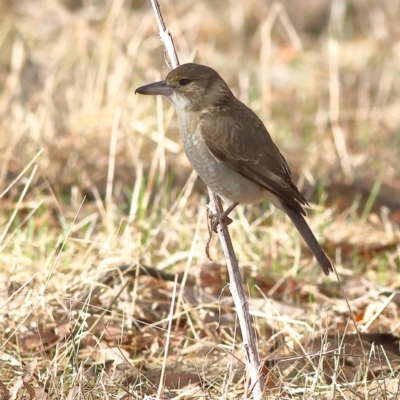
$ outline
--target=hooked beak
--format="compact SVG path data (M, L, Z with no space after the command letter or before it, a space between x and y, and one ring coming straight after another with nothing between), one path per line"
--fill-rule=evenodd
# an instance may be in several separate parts
M173 87L169 85L168 84L166 80L162 80L164 81L161 81L150 84L140 87L135 90L135 94L137 93L145 95L162 95L169 96L173 94Z

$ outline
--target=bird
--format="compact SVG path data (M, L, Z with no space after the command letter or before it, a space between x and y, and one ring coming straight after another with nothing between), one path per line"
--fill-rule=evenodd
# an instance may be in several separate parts
M230 205L224 214L224 217L239 204L258 204L265 200L269 201L277 208L286 213L314 255L326 275L333 271L333 265L321 247L307 223L305 219L306 213L303 206L309 206L308 202L300 192L292 179L292 173L284 157L275 144L265 126L258 116L235 96L223 78L213 68L195 63L186 63L170 71L165 80L142 86L136 89L135 93L146 95L164 95L174 107L178 115L180 132L186 154L195 171L210 189L220 196L225 203Z

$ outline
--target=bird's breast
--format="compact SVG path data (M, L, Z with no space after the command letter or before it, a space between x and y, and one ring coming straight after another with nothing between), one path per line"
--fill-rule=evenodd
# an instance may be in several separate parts
M209 187L225 201L230 203L234 202L245 203L259 203L265 198L263 189L259 185L243 176L223 163L216 160L210 152L197 124L194 124L188 119L180 117L180 131L186 154L190 162L198 174L205 183Z

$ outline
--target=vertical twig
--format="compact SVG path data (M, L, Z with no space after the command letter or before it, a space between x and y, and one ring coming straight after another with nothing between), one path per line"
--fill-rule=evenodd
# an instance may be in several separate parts
M261 374L261 367L254 333L252 328L248 302L244 293L241 276L231 240L226 224L221 219L218 228L218 234L227 264L230 282L230 289L235 305L242 334L244 351L246 366L246 370L249 372L254 399L261 399L263 395L263 378ZM164 43L172 68L179 67L179 62L170 32L166 29L157 0L150 0L156 17L159 29L159 37ZM222 204L220 198L208 188L210 199L210 208L212 212L219 216L223 214Z
M174 45L171 33L167 30L163 20L159 4L157 0L150 0L157 22L159 28L159 32L158 34L160 39L163 42L171 64L173 69L180 65L176 51Z
M263 377L261 373L261 366L254 331L252 327L248 302L243 290L243 286L238 264L234 251L228 229L225 223L219 223L217 229L223 252L227 263L227 267L229 275L229 287L235 305L243 340L243 347L247 370L250 374L251 383L253 391L254 399L261 399L263 392ZM212 190L208 188L210 199L210 205L211 211L219 216L223 214L223 209L221 200Z

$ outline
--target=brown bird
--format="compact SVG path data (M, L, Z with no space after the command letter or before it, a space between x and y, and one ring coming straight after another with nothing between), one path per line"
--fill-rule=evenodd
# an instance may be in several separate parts
M332 264L322 249L304 218L306 214L303 207L307 202L291 179L291 172L284 157L272 140L264 125L254 112L235 97L226 83L216 71L209 67L189 62L171 71L165 80L137 88L135 93L147 95L164 95L172 103L178 114L181 135L187 157L202 180L229 205L228 212L240 203L248 203L257 204L266 199L287 214L313 253L326 275L333 270Z

